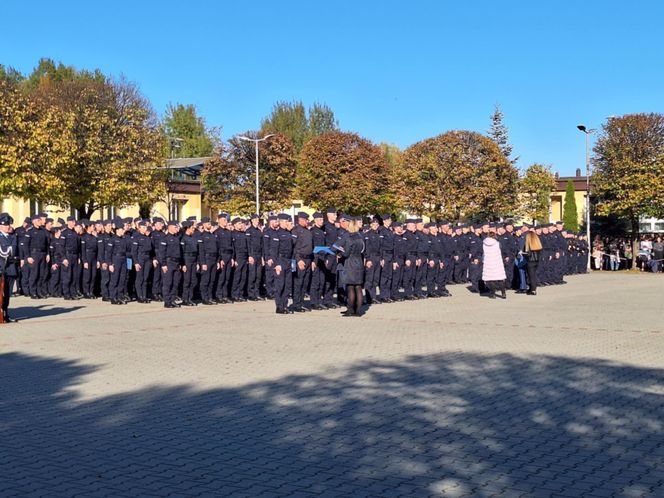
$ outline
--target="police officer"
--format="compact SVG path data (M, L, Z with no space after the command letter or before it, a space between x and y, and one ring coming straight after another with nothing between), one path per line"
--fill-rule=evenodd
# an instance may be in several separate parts
M403 268L402 283L404 290L404 299L411 300L417 299L415 292L415 278L417 270L418 250L418 237L415 232L416 232L417 219L406 219L406 230L403 235L406 242L404 266Z
M29 267L25 263L26 254L25 252L26 234L32 227L31 217L26 217L21 226L16 228L14 232L17 238L18 246L18 250L19 264L17 281L19 294L26 296L29 296L29 277L28 279Z
M480 282L482 274L482 258L483 250L481 234L483 230L481 225L474 225L473 230L468 235L468 256L469 262L468 277L471 285L470 287L470 291L476 293L480 293Z
M330 309L339 307L334 298L334 293L337 287L337 255L325 254L325 282L323 304ZM338 229L335 223L337 220L337 213L335 208L328 208L326 211L326 220L324 224L325 240L325 246L331 247L338 242Z
M242 302L246 301L245 294L247 284L249 249L249 237L246 231L246 221L240 218L236 218L232 220L233 228L232 236L233 252L233 275L231 289L231 297L233 301Z
M197 284L198 274L198 270L200 261L199 248L202 243L193 221L188 220L182 223L182 227L184 231L181 241L184 263L182 267L183 276L182 279L183 283L182 288L182 306L197 306L193 301L194 295L194 290Z
M148 295L148 284L151 278L153 254L154 253L153 240L148 234L148 223L142 220L137 223L137 230L131 240L132 248L132 258L135 270L135 283L134 283L137 302L142 304L146 304L150 302Z
M179 230L179 226L177 221L169 221L167 225L167 232L160 242L156 249L157 257L161 265L160 270L162 274L162 294L165 308L175 308L180 306L177 295L178 291L183 260L182 247L180 243Z
M380 290L380 295L376 301L388 303L393 301L392 296L393 263L394 255L394 234L391 228L392 220L390 213L381 215L382 223L378 230L380 241L380 250L381 254L380 265L380 280L379 284Z
M64 242L65 257L62 263L62 268L61 272L62 282L63 296L65 300L73 300L78 299L77 294L77 290L75 281L76 275L76 268L79 263L80 252L81 248L81 241L79 235L75 232L76 222L74 216L69 216L66 221L68 226L62 232L61 237Z
M325 283L325 253L320 252L313 255L313 262L311 268L311 280L309 293L311 302L311 309L318 310L323 310L328 308L323 304L323 299ZM320 211L313 214L313 226L311 227L312 243L314 247L325 247L324 216Z
M62 226L55 226L52 230L52 236L50 240L49 249L50 260L49 295L56 297L62 297L62 289L61 274L62 262L65 257L64 245L64 241L61 237Z
M288 301L290 290L292 286L292 263L294 243L294 239L291 233L292 225L292 220L290 216L286 214L278 214L280 228L274 235L270 243L270 251L269 258L274 262L275 282L275 293L276 313L281 314L287 314L292 312L288 310Z
M400 293L399 290L402 284L403 276L407 254L410 242L405 236L403 227L401 223L396 222L393 224L394 230L394 244L392 268L391 298L396 301L401 301L404 299Z
M99 265L98 260L98 250L99 248L94 223L90 222L82 222L85 232L82 236L80 241L81 247L82 279L82 287L84 299L96 299L94 290Z
M264 266L264 280L266 296L269 299L274 299L274 278L273 263L269 258L270 247L269 247L271 239L279 228L279 222L276 215L270 215L268 218L268 227L263 231L262 250L262 256L265 263Z
M201 221L203 230L199 235L198 240L200 240L199 247L199 257L201 272L200 285L200 289L202 304L207 305L213 305L217 303L214 299L218 267L218 258L219 252L217 236L212 230L212 225L209 217L203 217Z
M260 222L260 218L258 214L253 214L250 218L250 225L246 230L246 234L248 238L248 260L247 264L248 268L247 277L247 296L250 301L256 301L260 300L260 291L262 268L262 252L263 234L259 226Z
M229 228L229 219L227 214L221 213L218 217L218 228L215 232L218 242L218 273L216 293L217 302L222 303L229 303L233 273L233 267L234 263L233 256L234 252L233 241L233 233Z
M377 288L380 282L381 260L381 237L379 231L380 226L378 217L373 217L370 221L369 226L369 230L363 234L365 248L364 275L364 288L366 295L367 304L379 303L380 302L377 298Z
M32 299L43 299L45 293L43 287L46 278L47 266L50 259L48 255L49 239L48 235L43 227L45 222L46 216L36 215L32 217L32 229L25 233L25 262L27 263L29 274L28 291Z
M4 324L15 321L10 316L8 311L9 307L10 299L14 284L18 274L17 264L19 260L18 240L16 236L12 231L13 218L8 213L0 213L0 274L4 279L4 289L0 298L1 308Z
M108 269L109 264L112 264L110 255L107 252L109 240L112 236L113 229L112 220L102 220L103 231L98 235L101 246L98 252L98 258L100 262L100 293L103 301L106 302L110 301L110 294L109 287L111 274Z
M128 239L124 238L125 230L125 226L122 220L118 218L114 220L113 227L113 235L108 239L105 254L106 261L108 262L108 270L110 274L109 289L109 296L112 304L117 305L125 304L128 302L124 299L123 290L127 276L127 251Z
M299 312L311 311L304 306L304 298L310 282L313 262L313 235L308 226L308 214L304 212L298 212L297 217L297 224L292 230L291 234L294 241L294 247L293 249L296 268L294 274L292 311Z
M163 274L161 270L162 262L158 260L157 249L161 244L162 239L165 237L164 226L164 220L159 217L153 217L153 229L150 235L153 245L155 256L152 263L153 265L152 292L152 299L156 301L163 301L162 290L162 276Z

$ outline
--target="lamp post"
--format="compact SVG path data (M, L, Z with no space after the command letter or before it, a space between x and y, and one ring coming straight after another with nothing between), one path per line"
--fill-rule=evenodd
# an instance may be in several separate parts
M590 229L590 161L589 138L590 135L596 132L596 129L589 129L584 125L577 125L577 129L584 133L585 137L586 163L586 201L585 205L586 213L586 233L588 241L588 248L587 269L591 270L591 261L592 245Z
M239 136L238 139L245 141L254 142L255 146L255 185L256 207L256 214L260 214L260 208L259 185L259 149L258 147L259 143L268 139L275 135L269 134L260 139L254 139L244 136Z

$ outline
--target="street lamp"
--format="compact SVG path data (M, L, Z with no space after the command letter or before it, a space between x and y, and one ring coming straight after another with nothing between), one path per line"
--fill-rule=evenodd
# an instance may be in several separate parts
M587 269L591 270L591 262L592 244L590 230L590 163L589 140L589 135L595 133L597 129L588 129L585 125L581 124L576 127L585 135L586 161L586 207L585 205L586 213L586 233L588 241L588 248Z
M244 141L255 142L255 184L256 206L256 214L260 214L260 208L259 185L259 151L258 146L259 142L264 141L275 135L269 134L260 139L254 139L244 136L238 136L239 139Z

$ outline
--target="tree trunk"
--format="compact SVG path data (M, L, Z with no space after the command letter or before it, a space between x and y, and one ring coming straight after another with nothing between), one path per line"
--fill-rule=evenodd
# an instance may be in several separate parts
M96 209L96 207L92 204L83 204L77 208L79 215L79 219L90 219L90 218Z

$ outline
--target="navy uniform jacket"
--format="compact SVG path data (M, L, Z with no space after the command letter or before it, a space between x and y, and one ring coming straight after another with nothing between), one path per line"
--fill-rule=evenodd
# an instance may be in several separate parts
M41 253L46 254L48 250L48 235L46 231L43 227L37 228L33 228L25 232L25 258Z
M337 243L339 235L338 234L338 230L334 224L326 221L323 228L325 233L325 245L329 247Z
M240 231L236 230L232 232L232 240L233 256L235 260L240 259L247 259L249 255L249 241L250 235L245 231Z
M182 247L180 243L180 237L172 234L166 234L160 242L158 247L156 247L157 258L161 266L165 266L168 263L182 264L183 259L182 256Z
M128 249L129 241L124 237L119 237L115 235L108 239L106 253L110 253L109 264L113 264L120 263L126 260Z
M249 256L253 257L255 260L259 260L262 256L263 234L259 228L251 226L246 231L248 238L248 244Z
M480 259L481 260L483 252L482 238L474 234L468 238L468 251L470 255L470 260Z
M380 235L379 230L371 230L371 229L365 233L363 237L365 246L365 256L368 258L376 258L381 256L381 244L382 240Z
M31 227L25 228L21 226L15 229L14 233L17 239L18 245L18 252L17 256L22 260L25 259L25 254L26 233Z
M9 277L15 277L18 275L16 261L17 263L19 255L18 244L18 237L14 234L8 234L0 233L0 248L3 254L7 253L7 259L0 257L0 273L4 274Z
M185 262L190 265L193 264L197 264L201 262L199 250L199 245L201 241L198 233L193 235L183 235L180 243L182 247L182 251L184 256Z
M276 262L283 262L284 259L289 260L293 259L293 252L295 239L289 230L278 230L273 236L270 243L270 247L269 258ZM288 269L284 268L284 272Z
M153 243L152 239L148 236L140 233L136 233L132 239L131 248L132 253L132 258L135 262L139 261L143 261L150 258L153 252Z
M160 245L161 241L162 241L166 234L164 232L154 230L150 235L151 239L152 238L154 254L155 254L155 259L157 259L160 265L162 265L162 261L160 261L158 256L157 253L157 249Z
M262 255L266 262L269 258L269 254L271 238L277 233L277 230L269 227L262 232Z
M382 257L390 256L394 256L395 235L390 229L384 226L382 226L378 229L378 233L381 240L381 245L380 249Z
M410 243L405 233L401 235L394 234L394 257L398 259L405 259L407 255Z
M233 234L230 230L219 228L215 233L217 237L219 259L226 257L232 257L234 251L233 242Z
M87 233L82 236L80 241L81 247L81 263L96 263L98 256L98 250L97 237L91 234Z
M218 241L215 233L205 231L200 233L197 239L199 244L199 257L202 263L207 265L206 261L212 260L216 261L218 256Z
M314 247L321 246L326 246L325 232L323 229L316 226L311 227L312 242ZM318 260L324 259L324 253L314 254L314 258Z
M66 259L76 259L80 256L81 250L81 238L74 230L67 228L62 231L61 237L64 241ZM38 231L44 230L40 228ZM34 241L34 235L33 238Z
M103 232L97 235L97 260L101 263L105 261L105 252L106 244L109 234Z
M405 246L406 252L406 257L411 258L417 258L418 242L418 238L416 232L411 232L407 230L404 232L403 237L405 240L406 248Z
M64 241L60 236L59 238L53 237L51 240L50 248L51 264L56 264L61 265L65 257Z
M313 257L313 233L308 229L298 225L293 228L291 232L292 237L295 239L293 252L295 256L294 257L297 261L305 259L310 261Z

